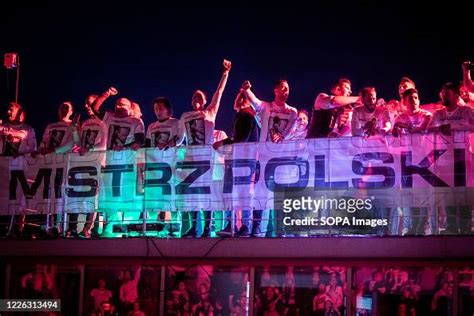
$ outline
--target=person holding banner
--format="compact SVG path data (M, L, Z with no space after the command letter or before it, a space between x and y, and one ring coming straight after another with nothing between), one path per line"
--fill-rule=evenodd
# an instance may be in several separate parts
M77 124L78 126L79 115L74 116L74 123L71 118L74 110L71 102L63 102L59 107L58 111L59 121L55 123L48 124L43 134L42 141L39 150L39 154L45 155L51 153L61 154L69 152L73 149L75 145L78 145L79 140ZM32 155L37 155L34 151Z
M40 155L55 154L66 154L74 150L78 146L80 141L79 136L79 122L80 116L77 112L72 119L74 109L72 103L68 101L61 103L58 109L59 122L48 124L43 134L42 140L38 152L34 151L32 153L33 158L39 153ZM56 234L55 229L51 226L55 223L51 223L47 229L52 235Z
M350 127L352 110L355 103L361 103L359 96L351 96L352 93L350 80L345 78L341 78L332 86L331 90L332 96L322 92L317 96L314 103L313 110L306 138L318 138L332 136L350 136Z
M26 114L23 108L20 104L12 102L9 106L7 112L7 122L0 126L0 156L10 156L15 158L21 155L29 154L37 149L36 138L34 129L25 123ZM8 230L10 235L22 235L23 230L25 223L25 214L17 215L18 225L14 226L14 221L15 215L11 216L10 224Z
M445 135L451 135L453 131L474 131L474 114L472 109L467 106L459 105L462 101L460 97L459 86L452 83L447 83L442 86L441 97L444 108L437 110L434 114L428 129L431 132L439 132ZM471 212L468 206L447 206L440 209L440 217L446 217L446 229L441 232L443 234L471 234L470 224Z
M223 94L232 65L230 61L223 59L223 71L220 81L209 105L205 107L207 100L205 93L201 90L197 90L193 93L192 102L193 111L183 113L180 119L180 128L184 133L187 146L204 145L212 145L214 141L214 134L215 120L220 106L220 102ZM190 227L183 235L183 237L197 237L197 212L188 212L189 215ZM210 237L211 212L204 212L205 224L201 237Z
M442 104L445 106L435 112L428 128L429 132L440 132L445 135L451 135L452 130L465 130L474 131L474 119L473 110L469 107L460 105L462 101L460 97L459 87L452 83L447 83L442 86L441 96Z
M224 145L247 142L257 142L259 138L259 127L257 123L256 114L255 110L252 107L250 101L247 97L244 90L241 88L234 102L234 108L238 113L234 119L233 128L233 137L221 140L214 143L213 147L217 150ZM237 236L242 237L248 237L249 235L253 237L260 237L261 233L261 229L260 226L262 218L262 210L242 210L242 225L237 233ZM231 211L224 211L224 220L228 221L224 229L218 232L217 235L221 237L227 237L232 235L231 217L232 213Z
M181 145L184 137L183 132L180 128L180 121L177 119L172 117L173 109L171 102L166 97L159 97L154 100L153 105L154 111L157 118L157 121L153 123L148 127L146 135L146 147L157 148L161 150L166 150ZM179 232L180 230L179 225L180 217L178 212L172 212L158 211L158 220L165 222L162 231L171 236L174 236L173 232ZM171 222L167 221L166 217L170 218ZM168 217L166 213L172 213Z
M397 137L403 134L414 133L425 133L432 116L430 112L420 109L419 91L411 87L403 92L402 99L404 106L406 106L406 111L399 114L395 120L394 126L392 132L393 136ZM428 208L410 208L405 207L392 209L392 218L397 222L392 223L392 234L423 235L424 233L425 223L428 219ZM396 213L403 218L401 232L399 225L400 221L398 216L393 216ZM437 223L434 218L430 223L433 231Z
M242 87L245 92L246 96L250 101L258 116L258 122L261 128L260 139L261 142L267 142L280 143L288 137L292 130L297 118L297 110L286 103L289 96L290 88L287 80L279 79L273 86L274 100L271 102L262 101L255 96L251 89L251 82L245 81ZM285 236L284 227L282 222L284 217L278 209L276 212L270 211L273 215L274 224L270 222L267 224L276 226L276 234L280 236ZM269 220L271 214L261 216ZM268 236L272 235L271 228L267 232Z
M89 118L84 121L81 126L81 132L80 145L76 151L82 156L89 152L99 151L103 151L106 149L107 139L107 130L104 122L98 118L96 112L94 112L93 108L99 97L98 95L89 95L86 100L84 107ZM69 220L69 228L66 234L67 237L82 237L89 238L93 235L97 236L98 232L96 228L94 231L94 225L97 215L96 211L87 214L85 223L81 233L77 234L78 218L79 213L72 213L68 214ZM118 91L112 87L108 89L108 90L111 95L115 95Z
M137 150L143 146L145 141L145 130L143 120L133 116L135 113L132 107L132 102L126 98L119 98L115 104L114 112L102 111L101 107L106 100L111 96L115 96L118 92L115 88L111 87L95 100L92 107L95 114L98 118L102 119L106 127L107 137L106 149L109 150L119 151L128 149ZM114 211L107 219L108 222L114 222L119 217L124 217L123 212ZM104 235L112 235L113 227L107 223L104 229ZM121 227L122 231L128 231L127 227Z

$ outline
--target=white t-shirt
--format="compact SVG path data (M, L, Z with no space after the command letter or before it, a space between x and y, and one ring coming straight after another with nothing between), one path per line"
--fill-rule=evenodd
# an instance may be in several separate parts
M261 129L260 140L261 142L268 141L272 141L270 132L273 128L275 130L283 136L285 139L291 131L293 127L297 117L297 110L285 103L284 107L279 107L273 102L270 103L263 101L257 109L257 114L261 122ZM275 122L276 118L280 120L279 124Z
M470 107L464 106L457 106L454 111L448 111L445 107L435 112L431 121L430 127L438 127L442 125L449 124L451 125L451 129L456 130L474 130L473 120L474 121L473 111Z
M7 156L14 156L20 154L26 154L31 153L34 149L35 151L37 146L35 133L32 127L26 124L14 125L8 122L0 126L0 155Z
M84 121L81 127L81 146L90 150L98 151L106 149L107 141L107 128L105 123L101 120L95 117L88 119Z
M207 109L202 111L191 111L183 113L180 120L181 128L184 132L186 137L186 145L212 145L214 141L213 137L213 133L215 125L216 112Z
M352 134L354 136L363 136L364 132L364 128L365 124L375 118L377 122L376 127L380 129L384 128L386 122L390 122L390 116L388 110L384 107L379 106L375 108L375 111L371 113L366 111L365 106L360 106L355 108L353 112L351 124Z
M150 140L151 147L158 147L158 145L164 146L170 142L174 138L176 141L176 145L179 145L183 137L182 133L179 128L180 124L179 120L174 118L170 118L162 122L158 121L151 124L147 129L146 138Z
M42 141L42 146L54 150L58 148L63 146L68 143L72 140L72 131L70 127L72 123L68 122L58 122L54 123L48 124L43 134Z
M399 123L410 124L412 127L417 128L421 126L427 117L431 118L431 113L425 110L421 109L411 115L407 112L401 114L396 118L395 123ZM403 128L401 133L408 133L408 130Z
M135 141L135 134L141 133L144 134L144 124L142 120L134 117L129 116L121 118L115 117L111 112L107 112L104 118L104 122L107 128L107 149L112 149L116 146L123 146L131 144Z

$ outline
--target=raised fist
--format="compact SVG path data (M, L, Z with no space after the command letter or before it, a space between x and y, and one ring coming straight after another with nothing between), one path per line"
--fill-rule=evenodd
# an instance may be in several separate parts
M251 88L251 84L250 81L247 80L243 82L242 87L243 90L247 90Z
M107 91L109 95L114 96L118 94L118 90L116 88L112 87L110 87Z
M223 65L224 71L230 71L231 69L232 64L231 61L224 59L223 61Z

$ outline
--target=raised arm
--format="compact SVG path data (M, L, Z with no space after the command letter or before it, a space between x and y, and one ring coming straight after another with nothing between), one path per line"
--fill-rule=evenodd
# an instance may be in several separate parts
M474 93L474 83L471 77L471 67L473 67L473 65L471 62L467 61L462 64L463 74L463 84L464 86L469 92Z
M242 88L247 97L250 101L253 107L257 113L261 111L262 107L262 101L256 97L254 93L251 90L251 84L248 80L243 82Z
M360 97L356 96L334 96L328 95L324 93L320 93L316 98L315 100L314 107L315 110L330 109L348 105L355 103L360 102Z
M100 109L103 103L111 96L117 95L118 93L117 89L113 88L115 87L110 87L104 92L93 102L92 107L93 111L97 113Z
M229 61L224 59L223 64L223 70L221 78L218 86L217 89L214 94L210 104L207 109L210 112L214 115L216 115L218 111L222 95L226 86L227 81L228 77L231 67L231 62Z

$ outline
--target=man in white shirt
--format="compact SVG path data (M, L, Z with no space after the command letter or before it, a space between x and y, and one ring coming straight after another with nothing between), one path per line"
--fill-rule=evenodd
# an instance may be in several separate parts
M95 151L102 151L106 150L107 140L107 128L105 124L94 111L94 104L99 99L99 95L89 95L86 100L84 106L89 118L84 121L81 126L81 131L80 144L77 151L81 156L88 152ZM94 237L98 236L98 226L95 226L95 221L97 216L97 212L87 213L86 221L80 234L77 233L78 219L78 213L72 213L68 214L69 222L69 228L66 237L74 237L78 236L86 238ZM104 93L110 95L115 95L119 92L115 88L111 87ZM105 164L104 160L101 164Z
M36 138L34 129L29 125L24 123L25 119L25 113L23 108L20 104L11 102L7 111L7 119L9 120L0 127L0 156L11 156L15 157L19 155L23 155L31 153L32 151L36 150Z
M452 83L447 83L443 85L441 93L442 104L446 107L435 112L428 129L431 132L439 132L445 135L451 135L453 131L474 131L474 118L473 111L470 107L461 105L461 100L459 92L459 87ZM446 218L446 229L440 233L447 234L470 233L470 208L463 206L448 206L440 208L440 212L445 212Z
M196 90L192 97L192 103L193 111L183 113L180 120L180 129L184 131L186 139L187 146L204 145L212 145L214 142L214 134L215 120L220 106L220 102L225 88L230 70L232 65L230 61L224 59L223 64L223 72L217 89L214 94L210 104L206 108L207 99L205 93L200 90ZM197 212L187 212L189 215L190 227L183 235L183 237L197 237ZM210 237L211 212L204 211L203 214L205 218L205 225L202 232L201 237Z
M431 113L427 111L419 108L420 104L419 95L417 90L413 88L406 90L403 94L403 102L406 106L407 109L406 112L400 114L396 119L394 124L393 131L394 136L398 136L398 134L403 133L420 133L425 132L432 117Z
M459 92L459 87L452 83L446 83L443 87L441 93L441 97L444 108L437 110L434 114L428 129L431 132L440 132L446 135L451 135L452 130L467 130L471 131L474 130L474 119L473 110L469 107L460 105L462 101Z
M0 156L9 156L16 157L20 155L26 155L36 150L36 138L34 129L27 124L25 124L25 119L26 115L24 109L20 104L11 102L7 111L7 122L0 126ZM18 216L12 215L8 231L13 236L18 235L18 237L22 235L25 224L25 215L23 214ZM18 225L13 226L14 220L16 216Z
M377 106L377 97L375 88L371 87L367 87L361 90L361 98L363 105L362 107L357 107L354 111L352 117L351 128L353 136L364 136L385 135L391 128L390 116L387 109L382 106Z
M350 127L353 104L360 103L360 97L352 96L351 81L345 78L341 78L332 86L331 90L332 96L325 93L319 93L315 100L306 138L318 138L332 136L350 136Z
M146 135L146 147L157 148L161 150L166 150L173 147L181 145L182 141L184 137L183 133L184 131L180 129L180 121L177 119L172 117L173 109L170 101L164 97L159 97L154 100L153 105L154 110L157 120L148 127ZM157 216L160 221L165 222L162 231L166 233L170 236L174 236L174 232L180 232L179 226L180 218L178 212L171 212L159 211ZM169 223L167 218L171 218ZM170 212L169 216L166 215Z
M128 149L137 150L144 146L145 140L145 131L143 121L138 118L133 116L132 103L128 98L119 98L115 103L114 112L105 111L101 111L101 106L109 97L117 94L116 89L110 88L106 91L94 101L92 108L96 116L102 119L106 127L107 137L106 149L109 150L119 151ZM107 222L102 236L113 235L113 225L110 224L122 217L121 220L123 224L125 215L123 212L115 211L107 215ZM127 232L128 228L122 225L119 225L122 232Z
M290 106L285 102L288 100L290 89L288 82L285 80L278 80L273 86L274 98L272 102L260 101L251 90L251 84L248 80L243 83L242 89L254 108L259 119L259 123L261 127L260 142L265 142L269 141L275 143L280 143L289 136L296 121L297 117L297 112L296 108ZM274 217L275 224L269 222L269 225L274 225L277 236L285 236L283 221L283 214L281 210L274 210ZM267 215L268 211L264 211L262 218L269 219L270 214ZM271 235L271 229L267 228L267 235Z
M40 154L56 153L59 154L71 151L73 148L79 141L77 126L74 125L71 118L74 110L71 102L63 102L59 107L58 111L59 121L55 123L48 124L43 134L42 140L39 151Z
M297 117L297 112L296 108L290 106L285 102L288 100L290 88L288 82L285 80L279 80L273 85L274 99L272 102L260 101L251 90L251 85L249 81L245 81L242 87L255 110L260 120L261 125L260 142L270 141L278 143L284 140L291 132Z
M414 89L416 88L415 83L414 81L407 77L403 77L400 82L398 89L400 100L390 100L387 104L387 108L389 112L390 116L391 122L395 122L395 119L401 114L406 112L407 106L408 105L404 104L403 95L404 92L409 89Z

